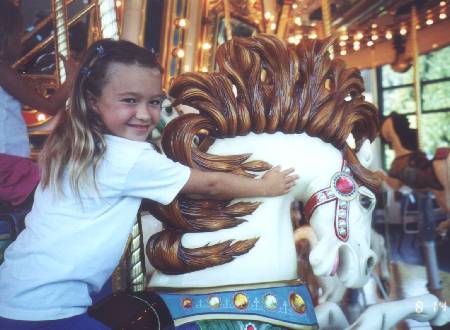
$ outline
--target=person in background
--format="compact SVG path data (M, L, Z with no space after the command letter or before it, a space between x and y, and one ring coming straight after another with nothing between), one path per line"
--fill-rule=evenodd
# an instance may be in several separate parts
M23 33L23 24L20 10L11 2L7 0L0 0L0 153L25 157L29 157L30 151L27 131L25 123L21 113L21 106L24 104L50 115L55 115L59 110L64 108L65 104L70 92L71 87L69 83L65 83L48 98L44 97L35 91L33 87L18 73L10 66L18 59L21 52L21 40ZM76 70L76 65L74 61L66 60L67 82L71 82Z
M29 159L30 151L27 129L22 113L22 103L50 115L55 115L59 109L64 109L71 87L68 83L64 84L50 97L46 98L36 92L32 86L19 74L11 66L19 57L21 50L21 40L23 33L23 26L21 14L18 7L6 0L0 0L0 199L1 209L9 209L18 207L31 196L39 180L39 172L36 164ZM67 81L71 82L77 65L74 61L66 61Z

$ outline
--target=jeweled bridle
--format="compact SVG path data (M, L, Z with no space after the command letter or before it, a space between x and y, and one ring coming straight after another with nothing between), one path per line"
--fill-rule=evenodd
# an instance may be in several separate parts
M314 193L305 204L304 211L307 221L310 221L312 215L318 207L327 203L335 202L335 215L334 226L336 236L342 241L347 241L349 236L349 216L350 202L355 199L358 193L358 185L353 177L350 169L346 164L345 159L342 162L341 170L335 173L332 178L329 186Z

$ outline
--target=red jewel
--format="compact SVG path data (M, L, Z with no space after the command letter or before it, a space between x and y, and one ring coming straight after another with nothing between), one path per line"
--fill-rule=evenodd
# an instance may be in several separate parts
M345 195L352 193L354 189L353 182L349 179L346 177L339 177L336 181L336 190Z
M247 325L246 330L255 330L255 328L252 324L248 324L250 325Z

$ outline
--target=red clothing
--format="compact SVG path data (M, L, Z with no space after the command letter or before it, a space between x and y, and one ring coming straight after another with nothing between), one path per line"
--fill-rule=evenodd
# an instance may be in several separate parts
M424 189L431 188L437 190L443 190L443 187L438 180L434 172L432 161L428 160L425 154L420 151L414 151L412 152L395 158L388 173L390 176L398 179L413 189Z
M40 179L40 173L37 164L30 159L6 154L0 154L0 200L7 202L14 206L16 206L24 202L36 187Z

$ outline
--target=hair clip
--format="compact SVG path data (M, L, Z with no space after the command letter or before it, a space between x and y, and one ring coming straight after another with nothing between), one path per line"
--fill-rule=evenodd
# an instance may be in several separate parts
M105 56L105 51L103 47L103 46L100 45L96 47L96 50L99 58L101 58Z
M150 48L150 52L153 54L155 54L155 49L154 48Z
M83 67L80 72L81 72L82 75L87 78L89 77L91 73L91 69L87 67Z

